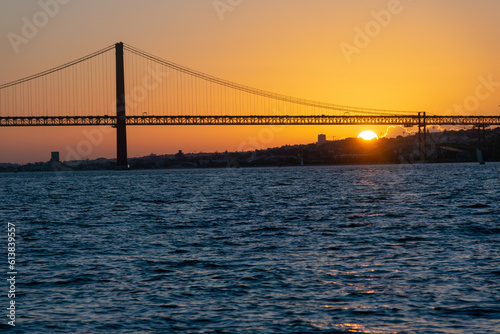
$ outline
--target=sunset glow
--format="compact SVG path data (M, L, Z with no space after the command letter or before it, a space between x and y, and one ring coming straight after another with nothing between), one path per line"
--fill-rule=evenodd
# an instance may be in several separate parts
M498 39L500 2L440 1L325 1L291 2L282 0L263 2L221 2L226 5L214 7L213 0L197 4L188 1L156 2L154 6L145 6L142 2L89 0L67 2L51 9L50 15L35 1L0 2L1 34L6 37L1 43L0 85L53 68L120 41L180 65L242 85L304 99L349 106L398 110L422 110L438 115L483 115L498 114L500 72ZM274 128L254 126L203 127L135 127L128 130L129 156L183 152L237 151L240 146L257 138L256 144L243 146L248 150L314 142L319 133L338 138L354 137L364 130L361 126L326 126L318 125ZM50 151L60 151L62 157L74 157L78 151L82 159L113 158L116 144L114 132L89 138L88 131L102 131L98 128L42 128L4 128L0 133L0 162L26 163L47 160ZM145 72L126 86L130 93L127 109L129 115L151 115L161 112L176 113L219 113L218 102L241 98L241 112L256 115L263 111L259 107L245 108L255 100L246 94L226 95L217 87L184 80L184 90L192 87L203 91L201 97L210 96L210 103L190 98L171 90L168 100L163 94L165 87L178 88L181 77L170 72L167 77L149 76L144 64L137 64ZM71 104L68 100L77 95L94 105L101 104L110 109L102 112L111 116L113 101L99 97L113 94L113 52L104 67L96 62L92 72L106 73L106 80L91 86L87 76L74 87L56 88L26 83L35 92L43 92L43 112L68 111L69 115L87 115L91 112L83 103ZM301 114L300 107L278 106L269 112ZM38 111L39 101L31 101L24 110L35 115ZM385 133L386 127L370 129L376 133ZM32 21L47 16L49 23ZM150 101L162 101L162 110ZM65 73L55 73L54 78L65 78ZM111 23L114 29L105 30ZM56 94L59 98L47 101ZM264 138L262 133L273 133Z

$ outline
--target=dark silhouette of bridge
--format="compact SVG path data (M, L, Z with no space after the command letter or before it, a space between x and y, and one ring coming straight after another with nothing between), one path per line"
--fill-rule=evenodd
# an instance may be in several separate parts
M449 125L472 126L483 131L487 127L500 124L500 116L447 116L429 115L425 112L360 108L308 100L257 89L208 75L168 61L123 43L119 43L58 67L15 81L0 85L0 127L17 126L110 126L116 127L117 139L117 163L119 167L127 166L127 150L126 127L137 125L400 125L406 127L418 127L420 152L425 161L427 126L436 125Z

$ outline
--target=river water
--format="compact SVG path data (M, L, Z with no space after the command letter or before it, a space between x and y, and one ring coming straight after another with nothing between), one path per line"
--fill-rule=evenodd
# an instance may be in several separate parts
M0 328L20 333L500 333L500 163L482 165L474 164L305 167L285 168L167 170L0 174L1 226L4 246L0 269L5 292L9 290L7 254L7 224L16 224L15 328L7 324L9 300L2 292L0 308L4 309Z

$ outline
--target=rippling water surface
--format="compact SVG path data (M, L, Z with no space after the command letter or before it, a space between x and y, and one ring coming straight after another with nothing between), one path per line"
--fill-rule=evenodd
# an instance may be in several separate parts
M7 222L15 222L17 229L17 332L24 333L315 333L500 333L500 177L500 163L481 166L475 164L244 169L178 170L0 174L1 228L7 229ZM5 310L8 300L3 292L0 308ZM5 250L2 273L7 271ZM3 316L1 328L6 328L7 317Z

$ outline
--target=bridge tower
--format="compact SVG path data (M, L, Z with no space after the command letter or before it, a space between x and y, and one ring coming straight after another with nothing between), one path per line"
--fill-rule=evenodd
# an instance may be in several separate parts
M115 44L116 64L116 95L117 107L116 116L117 152L117 166L123 168L128 168L127 150L126 127L125 91L124 62L123 42Z
M419 112L418 115L418 133L419 149L420 159L425 162L427 159L427 150L426 146L427 138L426 112Z
M478 133L478 148L481 150L486 147L486 129L488 126L487 124L483 123L479 123L474 126L477 129Z

